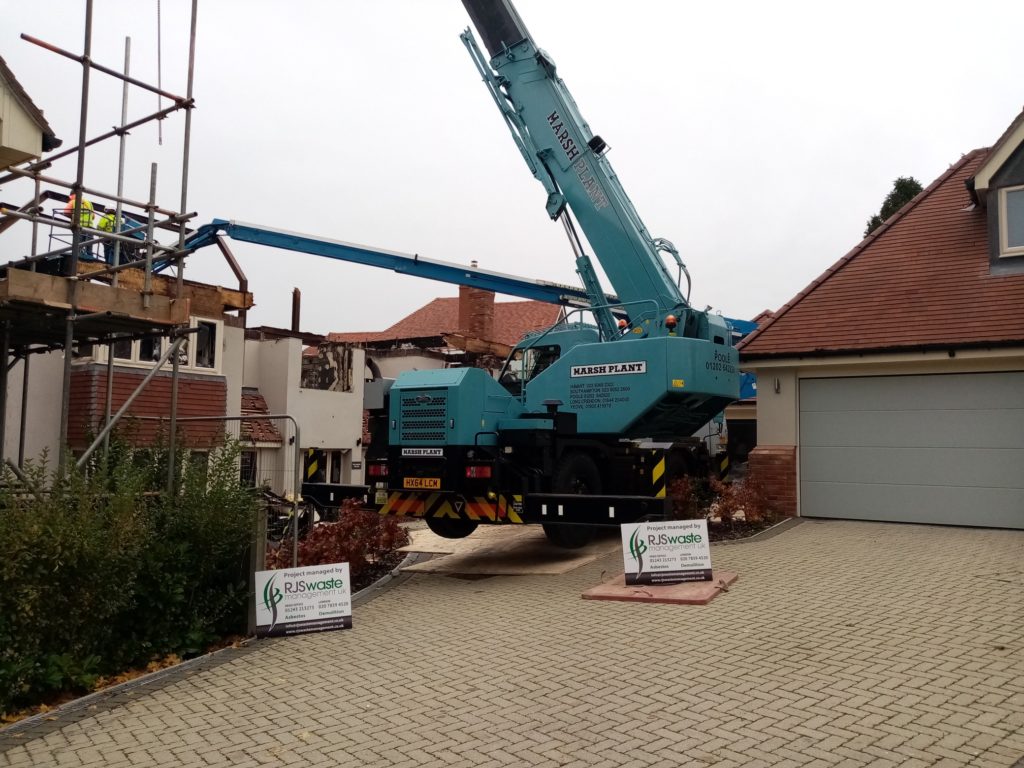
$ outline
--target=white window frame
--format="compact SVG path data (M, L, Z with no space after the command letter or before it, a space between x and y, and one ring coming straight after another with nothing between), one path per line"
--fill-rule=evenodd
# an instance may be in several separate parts
M1010 247L1008 241L1009 237L1008 228L1008 212L1007 208L1008 192L1020 192L1024 195L1024 185L1005 187L998 190L999 244L999 257L1008 257L1024 256L1024 243L1018 246Z
M196 365L196 341L198 333L189 334L187 358L179 364L179 370L210 375L220 375L223 367L223 336L224 326L223 321L209 318L190 317L190 327L197 327L200 322L211 324L215 327L214 367L200 367ZM142 368L151 368L155 360L140 360L141 340L136 339L131 342L131 358L114 357L115 366ZM106 344L94 345L91 357L78 357L76 362L106 362L109 348ZM159 338L161 354L166 351L170 343L168 338ZM168 371L174 362L169 358L163 367Z

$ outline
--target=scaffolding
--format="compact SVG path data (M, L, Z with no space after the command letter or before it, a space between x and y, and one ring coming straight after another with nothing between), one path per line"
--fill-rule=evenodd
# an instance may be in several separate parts
M20 36L27 42L79 63L82 69L78 142L66 150L7 170L0 183L25 180L35 184L30 201L20 205L0 203L0 234L20 220L32 223L30 253L0 268L0 330L5 362L0 368L0 459L19 474L24 461L29 362L33 354L63 350L58 472L67 467L72 365L75 350L90 345L107 345L106 397L103 430L86 453L92 453L126 409L112 415L114 343L144 338L168 338L168 350L177 350L194 329L189 328L191 290L184 282L187 224L197 214L187 212L197 10L198 0L192 0L185 96L178 95L130 76L131 39L126 37L122 72L97 63L92 57L93 0L86 0L84 41L81 55L65 50L26 34ZM148 199L132 199L124 195L126 137L132 129L179 112L184 111L180 203L174 210L157 205L157 163L150 163ZM87 134L91 75L94 71L122 82L121 120L114 129L91 138ZM115 138L119 141L116 190L103 190L87 185L84 174L86 149ZM5 454L8 373L19 361L23 363L23 390L17 462ZM179 354L162 355L135 394L167 363L171 363L169 454L174 455L178 416ZM169 105L139 119L128 121L128 95L131 87L145 90L169 101ZM238 310L242 318L251 302L244 274L226 247L220 248L239 281L239 291L221 306ZM58 160L72 155L78 160L74 180L43 174ZM40 227L50 227L49 249L40 252ZM107 217L108 229L92 227L92 213ZM64 216L61 209L43 206L50 200L67 203ZM159 242L157 234L176 233L176 242ZM170 461L168 489L174 485L176 467ZM82 210L85 196L94 201L92 210ZM65 191L43 190L43 184Z

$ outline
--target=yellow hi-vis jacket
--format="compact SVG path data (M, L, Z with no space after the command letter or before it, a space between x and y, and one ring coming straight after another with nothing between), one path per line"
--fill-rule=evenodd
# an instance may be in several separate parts
M112 233L116 231L115 222L115 211L107 211L100 219L97 226L99 230Z
M94 215L92 202L83 196L81 203L80 217L79 224L84 227L91 227ZM70 218L73 214L75 203L75 194L71 194L68 203L63 212Z

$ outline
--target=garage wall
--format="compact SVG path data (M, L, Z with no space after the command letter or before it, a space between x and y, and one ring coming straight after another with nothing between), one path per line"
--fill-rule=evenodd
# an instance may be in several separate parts
M799 386L800 512L808 516L1018 528L1024 528L1024 372L1002 372L802 379Z

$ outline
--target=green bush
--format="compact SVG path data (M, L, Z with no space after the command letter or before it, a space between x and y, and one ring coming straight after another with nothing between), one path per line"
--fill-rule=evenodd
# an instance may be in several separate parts
M137 451L115 444L105 459L92 461L84 472L71 467L61 477L52 471L45 455L26 470L28 484L19 483L5 468L0 480L0 711L41 701L59 690L89 690L98 675L114 674L168 653L197 654L213 639L245 629L248 550L253 533L257 501L238 481L237 446L229 445L211 453L205 465L184 463L174 494L165 494L168 455L159 451Z

